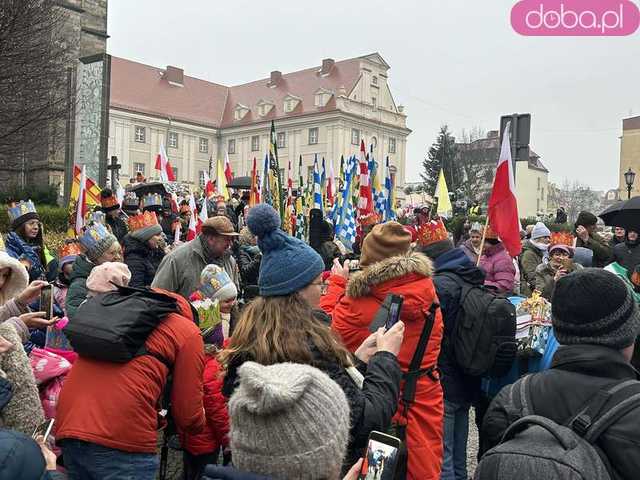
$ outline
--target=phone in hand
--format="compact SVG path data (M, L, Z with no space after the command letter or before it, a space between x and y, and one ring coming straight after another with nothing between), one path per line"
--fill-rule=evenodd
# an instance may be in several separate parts
M387 319L385 323L385 329L388 330L399 321L403 302L403 296L400 295L390 294L391 297L389 307L389 311Z
M396 471L401 443L400 439L377 431L372 431L370 434L367 447L361 469L358 476L358 480L372 480L393 479Z
M53 316L53 288L51 284L48 284L43 287L40 292L40 311L45 312L45 319L50 320Z
M34 431L31 438L35 439L42 434L45 444L49 436L53 427L55 421L56 420L52 418L47 420L38 426Z

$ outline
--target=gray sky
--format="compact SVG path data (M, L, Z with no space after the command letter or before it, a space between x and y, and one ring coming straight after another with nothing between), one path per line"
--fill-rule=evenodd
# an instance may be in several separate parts
M109 53L164 68L168 64L184 68L186 74L230 86L266 77L275 69L286 73L320 64L322 58L344 59L378 51L391 66L389 82L397 104L403 104L413 133L409 136L407 154L407 180L418 180L422 161L441 124L447 123L455 134L478 125L486 130L497 129L500 115L518 112L532 114L531 145L550 171L551 181L578 180L600 190L617 187L622 118L640 114L640 31L629 37L613 38L521 37L510 27L510 11L515 2L506 0L394 0L324 0L320 2L281 0L276 2L253 0L110 0L108 13Z

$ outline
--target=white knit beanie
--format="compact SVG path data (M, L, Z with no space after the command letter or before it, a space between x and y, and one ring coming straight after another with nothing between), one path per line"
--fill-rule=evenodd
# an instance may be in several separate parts
M266 366L253 362L245 362L238 370L239 384L229 402L230 427L230 440L234 464L240 470L279 479L319 479L338 478L346 453L349 431L349 406L345 395L340 386L324 373L312 366L290 363L284 363Z

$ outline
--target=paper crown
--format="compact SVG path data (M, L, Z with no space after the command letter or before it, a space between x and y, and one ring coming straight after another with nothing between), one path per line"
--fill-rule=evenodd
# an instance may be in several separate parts
M210 277L208 281L200 285L198 289L204 296L209 298L213 297L220 288L231 283L231 279L227 272L223 270Z
M106 217L105 213L99 210L95 210L97 211L92 212L89 219L91 222L98 223L105 225L106 225Z
M91 250L97 246L99 242L110 235L111 235L106 226L101 223L93 222L86 229L82 236L79 237L79 241L82 246L85 250Z
M58 256L60 260L60 264L70 261L77 256L82 253L80 244L77 240L73 239L67 239L60 249L59 248Z
M145 209L151 208L158 207L162 208L163 203L161 194L156 193L150 193L143 196L142 201L142 208Z
M573 247L574 243L574 239L573 235L569 232L553 232L551 235L551 239L550 246L560 245L564 245L569 247Z
M132 232L148 227L158 224L156 213L152 211L145 211L144 213L129 217L128 222L130 231Z
M101 196L101 206L103 209L110 210L116 209L120 207L119 202L117 198L114 194L111 194L111 195L104 197Z
M369 214L362 216L361 215L358 219L360 225L365 226L375 225L375 224L379 223L380 219L379 215L375 213L369 213Z
M20 201L17 205L15 202L10 204L8 208L8 213L9 219L12 223L22 216L29 214L37 215L37 212L34 203L30 200L25 201Z
M123 202L124 207L128 208L129 209L138 209L139 207L139 200L136 194L132 192L129 192L125 194L125 196Z
M495 231L490 224L486 226L485 238L488 239L497 239L499 238L497 233Z
M447 240L449 237L445 226L441 219L436 220L431 220L430 222L423 224L418 227L418 243L423 246L427 246L442 240Z
M471 226L469 232L474 231L482 233L483 231L483 226L478 222L474 222Z

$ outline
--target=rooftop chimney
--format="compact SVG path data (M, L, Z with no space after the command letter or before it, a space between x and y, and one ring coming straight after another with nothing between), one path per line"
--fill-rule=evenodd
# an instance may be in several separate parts
M180 86L184 86L184 74L183 69L171 66L167 66L167 67L164 73L163 78L167 80L171 85Z
M281 82L282 78L282 73L279 71L272 71L270 75L270 79L269 84L270 87L274 87L278 85Z
M324 76L329 75L329 74L335 63L334 59L328 58L327 59L323 59L320 74Z

